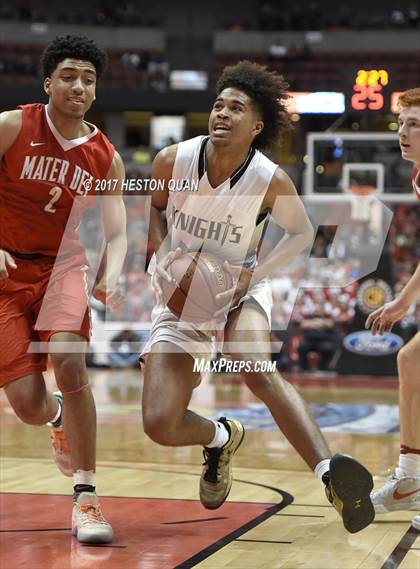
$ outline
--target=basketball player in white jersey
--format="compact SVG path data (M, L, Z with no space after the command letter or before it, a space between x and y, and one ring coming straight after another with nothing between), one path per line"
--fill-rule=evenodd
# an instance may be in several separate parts
M420 331L399 351L397 360L398 364L401 442L399 463L390 479L379 489L371 494L376 512L386 512L398 510L420 510L420 429L419 425L420 405ZM400 96L399 133L401 150L403 159L413 162L414 166L412 181L414 191L420 201L420 87L406 91ZM366 322L366 328L371 327L373 334L391 331L394 323L402 319L408 312L410 305L420 299L420 265L416 271L395 299L370 314ZM413 519L413 526L420 530L420 514Z
M270 323L271 293L267 279L268 275L292 259L313 242L313 230L292 182L286 173L259 151L276 143L290 121L284 105L287 85L282 77L256 64L245 61L225 69L218 83L217 96L209 118L209 137L200 136L163 149L154 160L152 177L166 182L166 191L153 193L150 234L158 258L151 282L160 297L162 279L171 280L169 264L185 249L196 250L201 247L227 261L229 269L237 280L235 288L220 295L220 299L231 304L224 327L224 353L229 352L234 361L270 361ZM188 409L193 389L200 381L193 369L193 357L211 351L211 332L180 321L163 305L156 309L150 337L141 357L144 363L143 420L145 432L157 443L170 446L199 445L204 447L205 464L200 483L200 500L207 509L216 509L225 502L232 483L231 461L244 436L244 428L238 421L222 418L218 421L209 420ZM373 483L369 471L350 457L337 454L333 457L314 419L296 390L276 372L263 374L254 368L243 376L251 391L266 404L282 432L320 479L330 500L342 515L347 531L358 532L372 521L374 513L369 496ZM285 236L261 264L256 264L256 251L261 235L263 220L268 214L286 231ZM169 191L173 179L199 183L197 193Z

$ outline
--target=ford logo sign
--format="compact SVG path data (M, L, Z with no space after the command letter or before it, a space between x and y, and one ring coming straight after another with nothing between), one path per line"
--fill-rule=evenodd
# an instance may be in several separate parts
M396 353L404 344L403 338L393 333L387 332L380 336L379 335L373 336L370 331L359 331L350 334L345 337L343 341L343 344L346 349L354 353L369 356L382 356Z

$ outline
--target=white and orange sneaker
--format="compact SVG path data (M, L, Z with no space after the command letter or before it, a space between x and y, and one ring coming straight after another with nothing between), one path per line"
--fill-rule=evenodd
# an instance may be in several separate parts
M413 518L413 519L411 523L414 528L420 532L420 513Z
M53 455L57 466L64 475L70 477L73 475L73 470L71 462L71 452L62 426L56 427L51 423L48 423L51 429L50 433L50 437L53 449ZM62 407L63 401L62 396L60 392L53 392Z
M108 543L112 541L113 535L113 531L111 526L105 519L100 508L98 496L93 492L81 492L77 497L73 504L72 519L72 532L79 542L86 543Z
M377 513L389 512L403 510L420 510L420 476L409 476L397 477L395 472L385 484L376 491L372 492L371 496L372 502Z

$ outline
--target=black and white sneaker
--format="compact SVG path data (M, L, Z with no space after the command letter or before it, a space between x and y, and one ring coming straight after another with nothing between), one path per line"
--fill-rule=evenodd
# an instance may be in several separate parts
M326 485L325 491L328 499L341 516L345 527L350 533L355 533L365 528L374 520L375 512L370 496L373 486L373 480L371 475L367 469L352 457L345 455L337 454L332 457L330 464L330 471L324 475L323 480Z

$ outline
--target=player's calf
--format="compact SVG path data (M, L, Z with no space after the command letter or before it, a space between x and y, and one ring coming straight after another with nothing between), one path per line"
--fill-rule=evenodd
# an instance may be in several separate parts
M157 411L143 408L143 428L146 435L155 443L165 446L176 446L177 443L176 438L176 426L172 415L164 414Z

